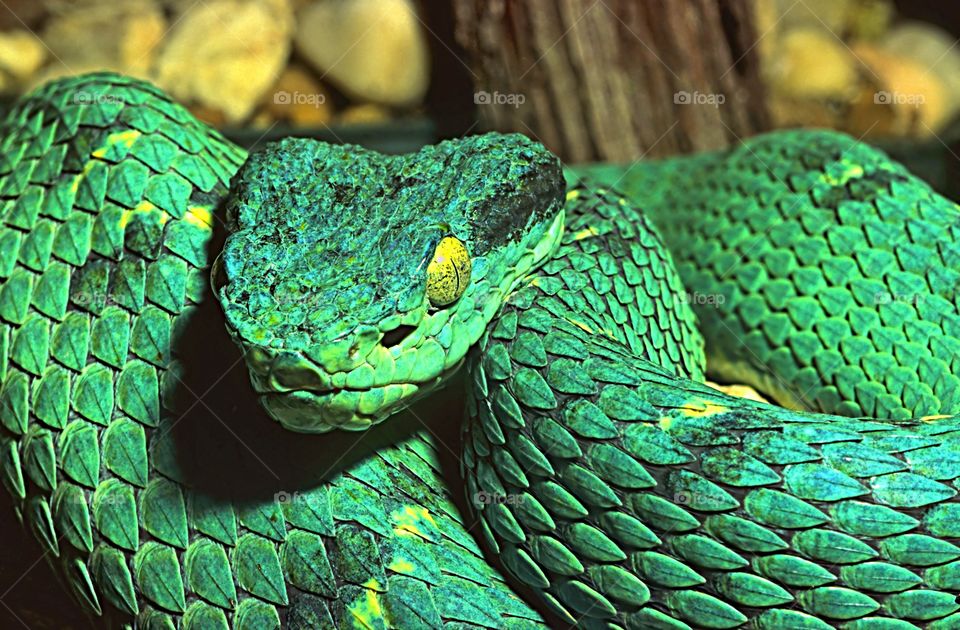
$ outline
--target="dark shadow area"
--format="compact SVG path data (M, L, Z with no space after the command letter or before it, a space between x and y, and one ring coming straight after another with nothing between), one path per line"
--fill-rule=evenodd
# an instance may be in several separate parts
M475 91L473 71L468 67L468 54L457 41L455 35L455 16L452 2L437 2L432 4L422 17L430 50L431 68L429 88L426 97L426 110L431 120L435 121L438 139L459 137L469 132L480 132L482 126L477 124L476 111L473 95Z
M179 402L169 425L178 464L188 485L211 496L236 501L268 499L278 492L295 492L327 481L377 450L398 441L422 428L419 418L434 418L437 414L421 407L432 403L429 397L415 408L416 414L404 413L364 432L341 431L322 434L300 434L285 429L262 410L250 385L247 368L239 349L231 340L222 322L222 312L210 294L179 344L180 357L186 367L178 391ZM448 406L447 415L454 415Z
M214 497L237 501L270 499L279 492L293 492L325 482L382 447L393 444L423 427L419 419L434 418L438 415L418 406L410 413L403 413L364 432L337 431L324 434L306 434L289 431L270 418L261 407L251 386L247 368L240 349L231 339L223 321L223 313L208 284L204 299L176 342L174 352L183 364L183 371L175 388L176 408L159 430L168 432L184 482L192 488ZM215 237L209 242L208 259L213 260L222 247L226 235L222 221L216 221ZM461 400L456 412L447 407L447 417L463 412ZM449 436L443 436L447 443L456 444ZM429 395L423 405L433 405ZM459 428L459 416L455 428Z
M29 630L76 630L95 627L71 598L66 589L59 587L58 578L37 542L17 519L9 499L5 498L0 511L0 532L2 536L4 550L0 567L0 628L15 630L25 628Z

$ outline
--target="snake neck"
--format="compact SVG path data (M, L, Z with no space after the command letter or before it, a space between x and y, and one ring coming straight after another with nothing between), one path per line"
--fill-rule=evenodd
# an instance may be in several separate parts
M510 305L544 299L554 314L562 317L591 337L621 345L635 355L662 367L670 373L702 381L705 361L702 338L681 281L674 269L673 260L652 223L620 193L577 183L568 190L564 233L551 258L520 282L507 300L497 321L514 319Z

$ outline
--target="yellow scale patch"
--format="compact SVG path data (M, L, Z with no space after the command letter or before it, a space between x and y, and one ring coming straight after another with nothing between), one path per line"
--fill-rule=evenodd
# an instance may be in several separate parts
M765 398L754 388L748 385L736 384L724 385L705 380L705 384L726 394L734 397L747 399L759 402L770 402Z
M91 153L92 159L88 160L84 166L82 172L75 176L72 185L72 192L76 193L79 187L80 182L88 175L90 171L96 164L98 160L103 158L107 153L110 147L119 144L123 144L129 149L137 139L142 135L139 131L131 129L110 134L106 139L105 144Z
M96 159L90 159L84 166L83 170L75 176L72 182L71 187L72 192L75 193L78 191L80 182L85 178L97 163Z
M414 565L407 560L402 558L395 558L387 568L396 573L408 575L412 574L414 570Z
M187 212L184 217L187 222L198 227L209 229L213 227L213 218L209 207L193 206L187 209Z
M395 524L394 531L399 536L414 535L419 536L422 538L429 538L423 532L420 527L420 523L427 522L436 527L436 522L427 510L421 506L413 506L409 505L400 510L391 513L391 518Z
M729 408L725 406L710 402L707 402L704 409L694 409L684 408L683 413L688 416L693 417L705 417L728 412Z
M845 170L836 177L825 172L820 178L826 183L833 186L844 186L849 180L863 177L864 173L864 170L862 166L858 164L848 164Z
M381 587L376 579L372 578L362 585L366 589L364 595L349 606L349 612L357 623L363 628L369 628L371 629L381 627L382 624L374 623L374 620L385 620L383 609L379 600L379 595L378 591Z
M428 522L436 528L436 522L427 510L421 506L413 506L409 505L391 514L391 518L395 524L394 531L398 536L417 536L427 539L420 525L424 522ZM396 556L387 568L397 573L412 575L415 569L414 565L407 559Z
M120 144L130 148L142 134L138 131L131 129L110 134L107 138L104 146L92 152L92 159L88 160L80 174L76 175L72 183L73 192L77 191L80 183L96 165L98 160L105 157L110 147ZM161 213L160 220L161 225L165 225L172 217L166 212L148 201L144 200L135 208L131 210L125 210L120 217L119 226L123 229L129 224L130 220L139 213L150 213L157 212ZM209 230L213 228L213 217L210 207L204 206L190 206L183 218L189 223L202 229Z
M593 330L587 325L577 320L568 317L564 318L570 323L574 325L583 330L589 334L594 334L594 330Z
M693 401L689 404L697 406L685 406L679 410L684 416L691 417L706 417L728 412L729 408L725 406L708 401Z
M146 200L142 200L133 210L124 210L121 215L118 222L121 229L125 229L132 219L139 215L143 215L153 213L159 213L159 225L164 225L174 218L169 213L163 210ZM187 222L203 230L208 231L213 228L211 211L206 207L190 207L183 218Z
M119 225L122 230L128 225L131 219L138 215L142 215L154 213L159 213L159 220L161 225L164 225L172 218L167 212L159 208L149 201L143 200L133 210L124 210L119 219Z
M573 234L573 239L577 241L583 240L587 238L593 237L599 235L599 233L592 225Z
M123 144L128 148L132 147L133 143L142 135L140 131L132 129L113 133L109 135L106 140L106 144L92 153L94 158L103 158L106 154L108 148L117 144Z

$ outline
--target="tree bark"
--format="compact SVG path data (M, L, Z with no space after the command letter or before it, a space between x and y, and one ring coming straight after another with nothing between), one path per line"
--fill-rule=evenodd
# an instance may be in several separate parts
M456 39L467 52L476 90L474 97L482 120L493 130L521 132L536 138L567 161L621 161L722 147L768 128L768 118L759 77L755 30L750 0L454 0Z

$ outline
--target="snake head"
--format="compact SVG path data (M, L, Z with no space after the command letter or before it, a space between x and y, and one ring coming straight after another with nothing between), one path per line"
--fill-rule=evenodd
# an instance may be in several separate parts
M491 134L440 143L409 155L387 156L355 146L333 145L309 139L287 138L251 155L234 179L227 205L228 236L215 266L213 281L231 336L243 347L253 385L268 413L287 428L303 432L366 428L385 419L441 383L459 367L517 282L552 253L562 234L564 183L558 159L540 145L520 135Z

